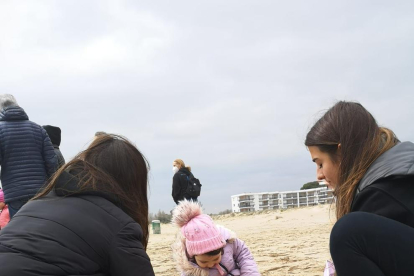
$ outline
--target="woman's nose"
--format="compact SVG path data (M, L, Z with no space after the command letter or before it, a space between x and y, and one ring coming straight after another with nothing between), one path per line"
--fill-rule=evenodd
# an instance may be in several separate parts
M322 171L322 169L318 168L317 171L317 180L320 180L318 181L325 179L325 177Z

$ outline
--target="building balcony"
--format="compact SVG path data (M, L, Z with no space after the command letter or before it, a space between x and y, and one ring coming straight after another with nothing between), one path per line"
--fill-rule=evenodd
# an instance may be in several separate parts
M252 209L240 209L240 212L253 212L254 210L254 208L250 208Z
M254 206L240 206L239 209L249 209L253 208L254 210Z
M240 204L242 202L250 202L254 201L254 198L250 198L252 199L243 199L241 200L239 199Z

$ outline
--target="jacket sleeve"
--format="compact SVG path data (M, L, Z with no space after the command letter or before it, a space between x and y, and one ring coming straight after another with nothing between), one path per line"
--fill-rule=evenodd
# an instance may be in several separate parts
M387 192L381 189L373 187L367 187L357 195L352 206L352 212L358 211L367 212L375 214L395 220L405 224L414 225L414 218L404 205Z
M57 168L57 157L54 150L53 146L49 137L47 134L46 129L45 131L42 127L43 145L43 151L42 153L45 164L46 170L49 177L53 175Z
M178 173L176 173L173 177L172 192L172 196L175 203L178 204L178 202L181 198L181 183L180 178Z
M62 167L65 163L65 160L59 149L57 150L55 150L56 156L57 154L58 168Z
M248 248L243 241L239 239L235 239L233 243L234 256L235 260L238 265L240 272L240 274L235 274L239 272L237 268L234 272L235 275L246 276L260 276L260 273L252 255Z
M141 240L142 232L140 226L136 223L129 223L121 230L119 232L111 245L109 256L110 275L113 276L154 276L154 272L150 260L143 247Z

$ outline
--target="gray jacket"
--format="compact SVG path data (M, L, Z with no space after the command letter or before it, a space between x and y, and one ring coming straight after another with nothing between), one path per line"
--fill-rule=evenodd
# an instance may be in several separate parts
M394 176L403 176L414 175L414 144L410 142L403 142L399 143L376 159L370 167L364 176L361 180L357 188L355 196L367 187L369 186L379 179Z
M398 144L380 156L370 167L358 185L351 208L351 212L359 211L372 213L386 217L400 222L414 228L414 144L410 142L404 142Z

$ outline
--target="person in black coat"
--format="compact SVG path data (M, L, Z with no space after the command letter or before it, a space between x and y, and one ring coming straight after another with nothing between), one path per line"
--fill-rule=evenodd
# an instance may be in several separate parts
M172 196L175 203L178 204L179 202L180 201L185 199L190 200L197 201L197 197L192 197L186 193L186 191L188 184L189 183L188 178L192 178L194 177L192 173L191 172L191 167L189 166L185 166L185 165L184 161L180 159L177 159L173 161L173 172L174 172L172 188Z
M55 153L57 157L58 164L58 168L62 167L65 163L65 160L60 150L61 136L61 130L59 127L48 125L43 126L43 127L46 131L51 141L54 148Z
M142 154L125 138L108 134L96 138L87 149L57 171L45 189L32 200L27 203L6 227L0 231L0 267L1 275L35 276L45 275L66 276L70 275L117 276L155 276L146 249L148 238L148 210L147 185L148 163Z
M334 189L336 215L338 220L332 230L330 241L330 250L338 275L342 276L353 275L414 275L414 267L411 262L414 251L414 184L414 144L410 142L400 142L391 130L378 126L374 118L361 104L352 102L338 102L321 117L311 129L307 135L305 143L310 152L312 160L317 166L317 180L325 180L330 188Z

